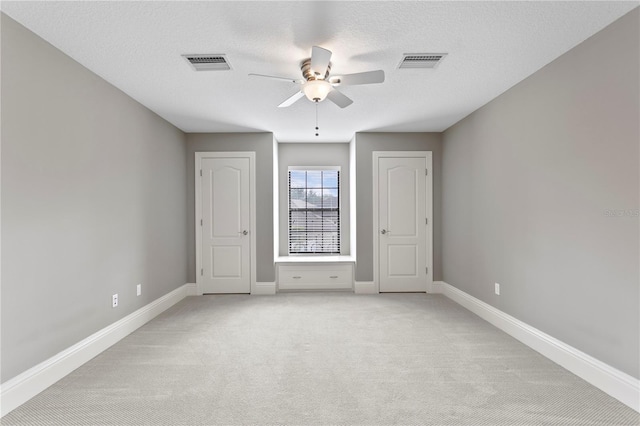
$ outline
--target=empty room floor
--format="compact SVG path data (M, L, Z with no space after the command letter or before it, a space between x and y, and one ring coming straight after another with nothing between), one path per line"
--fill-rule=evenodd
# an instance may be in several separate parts
M102 425L335 424L525 425L639 425L639 414L441 295L409 294L355 295L348 293L291 293L272 296L237 295L188 297L2 419L4 425Z

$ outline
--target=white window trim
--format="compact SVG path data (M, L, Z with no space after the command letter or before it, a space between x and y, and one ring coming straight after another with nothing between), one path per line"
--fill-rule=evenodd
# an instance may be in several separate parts
M301 170L307 170L311 171L322 170L328 170L337 171L341 172L341 166L288 166L288 171Z

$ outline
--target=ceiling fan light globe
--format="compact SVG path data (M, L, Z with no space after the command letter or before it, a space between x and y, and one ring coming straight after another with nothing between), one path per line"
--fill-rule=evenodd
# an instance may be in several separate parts
M320 102L324 100L332 89L331 85L328 81L322 80L310 80L303 84L302 91L309 101Z

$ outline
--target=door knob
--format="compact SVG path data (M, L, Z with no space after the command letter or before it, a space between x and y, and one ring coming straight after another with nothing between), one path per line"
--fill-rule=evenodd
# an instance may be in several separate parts
M383 235L387 233L387 230L386 229L382 229L381 231L381 235L382 233Z
M246 230L242 231L237 233L244 235L248 235L248 231Z

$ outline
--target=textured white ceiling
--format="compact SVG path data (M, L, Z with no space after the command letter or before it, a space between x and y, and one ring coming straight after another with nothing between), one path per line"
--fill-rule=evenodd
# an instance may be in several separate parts
M639 2L554 2L197 2L187 1L95 2L19 2L1 1L2 11L185 132L273 131L278 141L316 141L347 142L357 131L442 131L637 6ZM333 75L381 69L386 73L386 82L380 85L351 86L340 89L355 102L344 110L327 101L319 105L320 136L315 138L315 104L303 99L287 109L275 106L298 90L294 83L248 77L249 72L300 78L299 62L308 57L313 44L332 50ZM195 72L180 55L190 53L225 53L233 69L229 71ZM444 52L449 54L437 69L397 69L403 53ZM607 66L596 60L593 66Z

